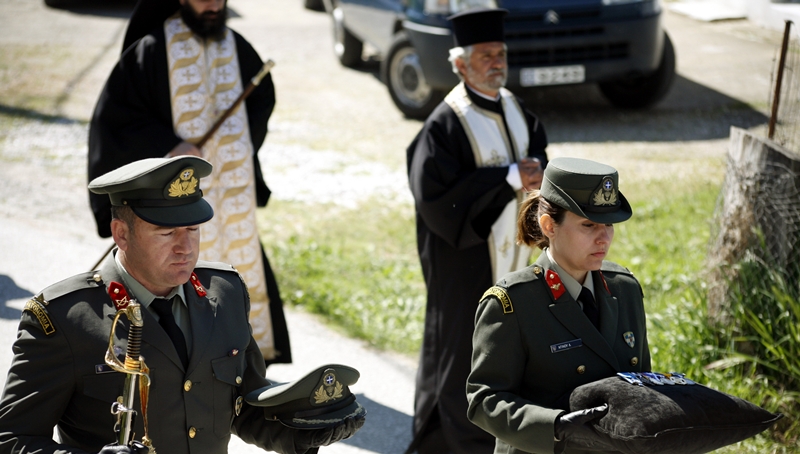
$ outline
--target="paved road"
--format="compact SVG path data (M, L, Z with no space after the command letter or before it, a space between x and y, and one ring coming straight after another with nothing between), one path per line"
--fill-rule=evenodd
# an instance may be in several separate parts
M0 372L8 369L19 311L25 300L44 286L91 267L109 243L96 237L84 190L86 122L104 80L117 57L131 3L109 6L102 2L61 10L47 8L37 0L3 0L0 4L0 266L0 346ZM303 10L301 0L230 0L234 13L230 24L252 42L263 58L272 58L278 63L273 72L278 92L278 105L271 121L267 144L261 155L265 174L276 198L308 201L328 196L323 201L351 206L363 195L381 191L391 203L409 204L404 174L404 148L420 127L420 122L404 119L392 105L388 94L377 78L377 64L367 61L360 70L343 69L331 54L330 23L324 14ZM679 76L673 91L661 105L646 113L618 112L607 105L593 87L554 88L525 94L546 125L551 141L550 156L581 156L606 161L641 178L676 178L686 174L706 174L719 179L730 125L763 131L772 61L780 41L779 34L742 21L706 24L668 13L665 22L677 49ZM376 351L357 341L345 338L313 317L291 309L287 313L296 364L271 366L267 375L275 381L288 381L323 363L338 362L359 367L363 377L353 388L369 411L368 423L355 438L322 450L329 453L401 453L409 441L415 359ZM231 444L231 453L246 454L259 452L235 439Z

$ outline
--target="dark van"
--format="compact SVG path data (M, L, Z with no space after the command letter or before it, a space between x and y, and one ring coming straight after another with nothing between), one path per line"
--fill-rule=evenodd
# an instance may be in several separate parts
M647 108L664 97L672 83L675 71L675 52L669 37L661 25L662 6L660 0L323 0L332 17L335 42L334 51L342 64L351 68L361 63L364 43L368 43L380 53L382 77L396 106L408 117L424 119L459 80L448 61L448 51L454 44L450 25L446 17L463 9L480 6L509 9L505 24L509 71L508 86L511 90L561 84L597 83L605 98L614 105L623 108Z

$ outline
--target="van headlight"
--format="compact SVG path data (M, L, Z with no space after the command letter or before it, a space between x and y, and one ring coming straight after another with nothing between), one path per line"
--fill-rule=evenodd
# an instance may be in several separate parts
M448 15L460 12L469 9L478 7L493 8L497 8L497 4L496 0L425 0L424 7L424 12L427 14L439 14Z

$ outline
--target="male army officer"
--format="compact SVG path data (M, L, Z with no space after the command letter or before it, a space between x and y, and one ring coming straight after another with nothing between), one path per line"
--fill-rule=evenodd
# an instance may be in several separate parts
M450 51L453 68L462 80L433 112L407 150L409 184L415 199L418 249L427 289L425 329L416 386L414 425L414 439L407 452L432 453L492 453L495 439L466 418L467 403L464 389L470 366L474 314L482 294L502 275L527 265L531 249L515 245L517 211L525 191L539 188L547 161L545 131L538 118L524 107L522 100L504 88L507 72L503 19L507 11L500 9L475 9L451 16L456 47Z
M122 393L125 374L112 371L104 361L117 304L125 304L124 293L142 305L141 354L150 370L148 433L143 430L144 410L135 419L135 439L146 435L161 454L226 454L231 433L266 450L287 453L312 453L318 447L349 437L364 424L363 414L355 414L330 427L311 430L292 429L277 421L265 419L263 409L244 402L244 395L269 385L264 360L253 337L248 317L250 308L248 292L241 276L227 264L198 261L200 226L215 214L202 195L200 180L212 172L212 164L197 157L151 158L128 164L93 180L88 186L93 192L110 196L112 207L111 231L117 247L99 270L74 276L49 287L27 302L22 314L12 363L0 403L0 453L45 453L76 454L147 453L142 444L117 446L114 431L116 419L109 409ZM129 323L118 322L112 353L126 352ZM52 440L55 426L61 443ZM138 398L134 408L142 408Z

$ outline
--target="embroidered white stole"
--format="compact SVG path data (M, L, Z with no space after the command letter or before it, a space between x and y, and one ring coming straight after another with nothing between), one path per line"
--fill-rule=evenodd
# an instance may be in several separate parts
M530 139L524 113L511 92L504 88L500 89L502 107L511 138L506 132L501 115L479 107L472 102L467 93L467 89L462 81L446 96L445 101L455 112L468 137L474 156L477 167L496 167L507 166L526 156ZM524 196L522 191L517 191L517 197L508 203L499 217L493 225L487 241L490 255L494 282L507 273L527 266L532 252L528 246L516 244L516 225L519 206Z
M256 220L255 170L253 157L254 151L250 136L246 109L242 103L225 121L202 149L203 157L214 165L212 175L204 180L204 197L214 209L214 217L201 227L201 259L229 263L242 275L247 285L251 302L250 321L254 336L265 359L275 358L273 333L261 249ZM218 41L204 40L195 34L187 27L178 14L166 20L164 26L166 40L173 124L177 135L190 143L197 143L243 91L234 34L227 28L224 39Z

